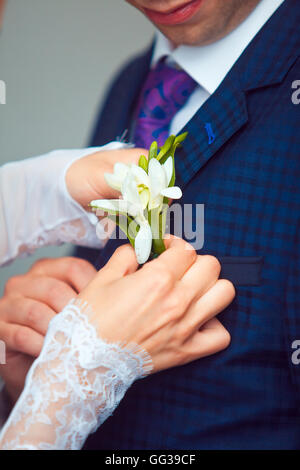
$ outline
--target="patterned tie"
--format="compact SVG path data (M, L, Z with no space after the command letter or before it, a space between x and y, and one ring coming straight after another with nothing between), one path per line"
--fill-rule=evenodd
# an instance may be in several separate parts
M185 72L172 67L166 64L165 61L160 61L150 72L141 93L137 109L137 116L134 137L134 143L139 147L148 148L155 139L161 147L169 134L169 130L171 122L176 113L184 106L189 97L198 84Z

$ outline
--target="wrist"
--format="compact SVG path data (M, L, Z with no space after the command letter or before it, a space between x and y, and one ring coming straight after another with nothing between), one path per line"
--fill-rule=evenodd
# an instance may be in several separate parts
M109 342L102 338L101 333L101 329L95 320L95 315L88 302L78 298L72 300L65 308L61 314L53 319L50 324L52 329L60 329L60 325L64 324L73 339L72 344L74 348L74 356L78 357L77 370L107 369L111 373L125 386L129 386L134 381L150 373L153 368L152 358L144 349L137 344L133 343L128 344L122 341L114 342ZM76 349L78 349L81 338L84 338L80 345L80 355L75 354Z

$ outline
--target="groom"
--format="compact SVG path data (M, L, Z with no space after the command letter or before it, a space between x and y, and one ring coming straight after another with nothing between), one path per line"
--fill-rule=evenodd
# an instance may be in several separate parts
M227 351L193 364L149 377L134 386L117 411L86 444L86 449L295 449L300 447L300 366L292 363L293 342L300 339L300 141L299 125L300 109L291 99L295 82L300 79L300 5L298 0L128 0L156 25L159 31L150 49L127 64L113 83L96 127L92 144L100 145L126 133L128 140L145 147L154 139L161 141L166 132L173 133L188 131L188 138L177 154L177 181L184 193L182 204L205 204L205 241L202 253L211 253L220 258L224 275L237 285L237 299L220 319L232 334L232 345ZM111 240L97 261L100 268L116 247L118 242ZM80 251L79 255L96 260L97 253Z

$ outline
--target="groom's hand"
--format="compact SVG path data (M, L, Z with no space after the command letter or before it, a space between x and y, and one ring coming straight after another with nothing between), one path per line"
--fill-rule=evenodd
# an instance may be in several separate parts
M86 261L70 257L55 259L43 259L36 262L27 274L10 278L6 285L4 295L0 300L0 339L6 343L6 364L0 367L0 373L6 385L6 389L13 403L17 399L23 389L25 378L34 358L39 355L50 320L93 279L96 273L95 268Z

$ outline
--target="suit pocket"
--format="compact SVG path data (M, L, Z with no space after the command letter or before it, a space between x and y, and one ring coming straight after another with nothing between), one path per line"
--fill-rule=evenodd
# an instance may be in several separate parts
M263 257L218 257L222 267L220 277L230 280L235 286L259 286L261 283L261 274L263 263Z

